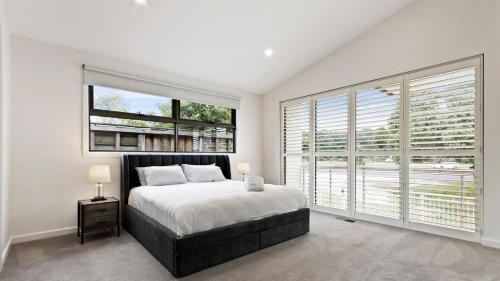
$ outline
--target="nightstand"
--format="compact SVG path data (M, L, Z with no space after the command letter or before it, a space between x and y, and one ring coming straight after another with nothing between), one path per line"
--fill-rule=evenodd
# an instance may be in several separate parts
M98 201L91 201L90 199L78 201L78 223L77 234L81 239L81 244L83 244L85 235L92 233L108 231L115 231L117 236L120 236L119 213L119 200L113 197L107 197L106 200Z

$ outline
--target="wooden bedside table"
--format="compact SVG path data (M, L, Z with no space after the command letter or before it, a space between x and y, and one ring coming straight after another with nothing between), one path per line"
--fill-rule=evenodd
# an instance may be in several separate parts
M81 239L81 244L83 244L85 234L107 231L116 231L116 235L120 237L119 212L119 200L113 197L107 197L106 200L93 202L90 199L78 201L78 223L77 234Z

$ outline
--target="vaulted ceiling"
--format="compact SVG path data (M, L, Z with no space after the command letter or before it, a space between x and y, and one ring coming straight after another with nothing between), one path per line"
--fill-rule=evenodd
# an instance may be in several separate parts
M216 0L147 0L147 5L138 5L132 0L7 0L7 11L10 30L16 34L60 45L89 51L161 69L170 72L248 91L263 94L319 60L411 3L413 0ZM267 47L276 51L272 58L266 58L263 53Z

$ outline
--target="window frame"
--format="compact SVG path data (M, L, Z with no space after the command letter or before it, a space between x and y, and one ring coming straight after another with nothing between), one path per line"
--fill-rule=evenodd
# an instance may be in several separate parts
M409 132L409 102L405 102L405 146L406 150L405 155L406 158L405 163L405 181L409 184L409 167L411 157L418 156L474 156L474 177L477 203L479 210L476 219L477 228L475 232L467 232L451 228L441 227L414 221L410 221L409 212L409 208L405 207L405 227L420 231L429 232L433 233L471 241L481 241L483 228L484 214L483 202L484 198L483 185L484 181L483 174L484 145L483 138L484 128L483 117L483 84L484 70L483 55L481 55L410 72L405 75L404 90L404 94L409 100L409 93L410 89L409 84L411 80L466 68L471 67L475 67L475 95L474 99L475 125L475 144L473 149L436 149L429 151L412 150L410 147ZM409 205L409 194L405 194L406 204ZM409 185L404 189L409 193Z
M351 124L353 117L351 113L352 102L352 95L350 87L346 87L321 93L313 96L312 100L314 112L312 112L313 126L312 133L313 135L314 149L311 157L315 171L311 174L316 174L316 159L322 157L330 157L328 156L337 157L347 157L347 183L347 209L345 210L337 208L319 205L315 204L315 197L310 202L310 206L314 206L314 208L323 211L333 210L336 214L344 216L350 216L352 215L350 211L352 202L352 192L350 188L352 176L351 173L351 165L352 159L350 151L351 151L351 136L352 138ZM348 126L347 131L347 145L345 151L316 151L316 135L317 131L316 122L315 109L317 102L326 99L344 95L347 97L347 122ZM312 193L315 195L315 180L311 184Z
M309 115L308 117L309 127L314 126L313 103L310 97L305 97L292 100L280 102L280 164L280 183L284 183L286 181L285 176L285 159L287 156L296 157L307 157L309 162L311 172L316 167L312 161L313 157L313 152L315 149L315 145L313 140L314 134L310 128L309 131L309 146L307 152L285 152L285 135L284 131L285 125L285 121L283 118L284 111L286 106L292 106L302 104L308 102L309 104ZM314 177L309 171L309 203L311 206L314 199L314 192L311 184L312 184Z
M347 89L350 91L349 98L349 115L348 142L349 152L348 167L350 199L350 207L348 211L316 205L311 195L309 199L310 209L344 217L369 221L396 226L403 228L432 233L475 242L481 241L484 227L484 172L483 167L484 155L484 112L483 108L484 100L484 55L482 54L435 65L369 81L299 97L292 100L285 100L280 102L281 112L285 104L299 100L308 100L313 104L320 97ZM412 79L461 69L473 66L476 70L475 81L475 145L474 149L424 152L420 151L411 151L409 144L409 83ZM409 209L409 166L411 157L422 155L473 156L475 160L474 175L478 211L476 220L478 227L475 232L468 232L447 227L415 222L410 222ZM370 152L356 151L356 129L355 125L356 119L356 110L355 106L356 90L376 85L386 84L388 81L396 81L400 86L400 122L399 126L400 144L399 149L391 152ZM394 219L356 213L354 200L355 188L355 160L357 156L373 156L387 153L400 158L401 214L401 219ZM282 112L280 118L280 130L281 136L280 153L280 183L284 185L283 123ZM322 153L316 152L313 141L310 145L310 175L314 175L316 168L314 158ZM312 106L310 114L310 126L311 140L315 140L315 116L316 112ZM312 177L309 184L310 194L312 195L316 188L316 183Z
M351 87L351 97L350 97L352 108L350 112L351 116L350 130L352 138L349 147L349 152L352 158L350 169L351 181L351 202L352 206L350 210L352 218L363 219L386 224L396 226L403 226L404 220L404 195L405 197L403 180L404 174L404 135L404 112L403 110L405 101L404 98L404 82L403 75L399 75L393 77L380 79L373 81L360 84ZM382 86L399 84L399 135L400 139L398 149L371 150L358 150L356 146L357 97L357 93ZM357 186L356 185L357 172L356 161L357 157L369 157L371 156L391 156L399 157L399 175L400 205L400 218L392 218L361 212L357 210L356 205Z
M195 120L183 119L180 116L180 100L176 99L171 99L172 103L172 117L159 116L136 113L114 111L98 109L94 108L94 86L98 85L86 84L84 90L87 104L84 103L84 134L88 135L86 138L84 135L84 154L94 155L100 153L118 153L116 154L131 153L137 154L146 153L168 153L191 154L232 154L236 153L236 109L231 108L231 124ZM170 123L174 125L174 151L147 151L149 150L137 151L109 150L92 150L90 146L91 142L91 128L91 116L137 120L157 122L166 123ZM179 151L178 146L178 125L188 125L204 127L225 128L233 129L233 150L226 152L219 152L215 151L211 152L183 151ZM148 93L140 93L142 94L153 95Z

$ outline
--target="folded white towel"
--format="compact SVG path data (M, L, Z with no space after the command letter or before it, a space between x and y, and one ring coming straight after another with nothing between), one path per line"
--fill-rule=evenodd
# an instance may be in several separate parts
M256 176L246 176L245 179L245 186L248 192L249 191L263 191L264 189L264 180L262 177Z

